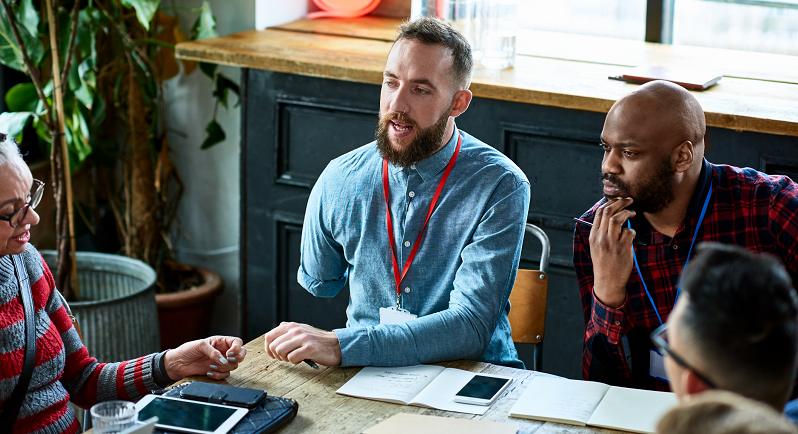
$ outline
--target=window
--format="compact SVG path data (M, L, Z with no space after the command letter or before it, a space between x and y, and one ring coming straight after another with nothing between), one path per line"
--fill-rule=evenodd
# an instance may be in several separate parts
M519 24L521 28L552 31L637 40L644 40L646 17L646 0L518 0Z
M700 46L793 55L798 55L798 0L662 0L660 11L673 11L672 19L662 19L662 14L655 9L647 10L647 3L657 6L661 2L649 0L518 0L519 23L521 28L637 40L645 40L647 15L650 23L666 22L663 34L672 35L673 44ZM655 41L659 33L659 29L650 28L649 40Z
M783 54L798 55L798 0L772 1L756 1L676 0L674 9L673 44L692 45Z

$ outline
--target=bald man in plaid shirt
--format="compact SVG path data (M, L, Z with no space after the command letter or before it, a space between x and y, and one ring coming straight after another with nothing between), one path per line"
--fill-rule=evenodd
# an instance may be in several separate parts
M794 281L798 279L798 186L786 176L772 176L747 168L711 164L704 159L705 117L699 102L686 90L672 83L659 81L646 84L616 102L608 113L600 139L604 151L601 179L605 196L583 215L593 226L577 224L574 234L574 264L580 289L585 325L582 370L585 379L623 386L667 391L662 356L655 351L648 335L667 319L678 296L681 273L689 259L694 244L710 241L743 246L754 251L772 253L781 259Z

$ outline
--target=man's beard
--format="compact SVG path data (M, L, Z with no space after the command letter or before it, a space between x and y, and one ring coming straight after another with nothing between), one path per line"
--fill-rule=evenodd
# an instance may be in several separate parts
M626 193L634 199L633 203L627 209L636 211L638 213L647 213L652 214L661 211L674 200L675 181L674 172L671 167L669 158L662 162L654 175L647 180L630 185L623 181L616 175L612 174L602 173L600 180L608 180L622 191ZM613 197L604 195L609 200Z
M403 114L392 112L380 117L378 128L375 134L378 149L382 157L395 166L404 168L428 158L440 149L449 117L447 110L433 125L425 129L419 128L418 124ZM392 120L409 125L416 131L416 137L405 149L396 149L391 145L388 131Z

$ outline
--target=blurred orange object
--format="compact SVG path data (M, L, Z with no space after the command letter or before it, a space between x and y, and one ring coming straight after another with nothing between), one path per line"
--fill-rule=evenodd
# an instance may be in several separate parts
M362 16L367 14L374 10L380 2L380 0L313 0L314 4L323 10L307 14L309 18L333 17L350 18Z

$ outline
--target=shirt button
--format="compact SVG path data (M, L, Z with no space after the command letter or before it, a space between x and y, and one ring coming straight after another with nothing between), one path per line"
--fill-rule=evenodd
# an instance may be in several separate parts
M412 191L411 191L408 193L409 197L413 198L415 195L416 194Z
M415 164L411 164L410 168L412 169L416 169L416 168Z
M615 325L619 325L622 323L619 321L615 321L614 323Z
M405 293L410 293L411 291L412 290L408 287L407 287L404 289Z
M675 244L672 246L673 250L677 250L678 249L678 245Z
M411 243L409 241L405 241L404 244L405 247L410 247Z

